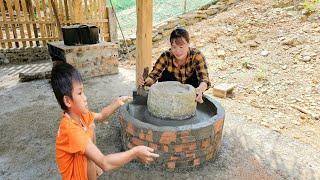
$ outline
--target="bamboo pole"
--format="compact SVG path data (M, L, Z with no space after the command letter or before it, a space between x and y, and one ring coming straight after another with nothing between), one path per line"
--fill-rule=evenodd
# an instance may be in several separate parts
M41 10L39 0L36 0L35 3L36 8L37 20L38 22L43 22L43 18L41 14ZM39 23L40 31L40 37L46 37L45 30L44 32L44 27L43 23L41 23L40 25ZM42 44L45 45L46 45L46 41L44 40L42 40Z
M50 0L51 2L52 7L54 14L54 16L56 20L58 28L59 38L62 39L63 39L62 34L62 30L60 22L58 15L58 14L55 3L54 4L54 0Z
M24 17L24 21L28 21L29 19L28 12L26 4L26 1L24 0L20 1L22 2L22 8ZM26 24L28 37L31 38L32 38L31 29L30 24ZM31 41L29 41L29 43L31 47L33 46L33 42Z
M14 3L15 1L15 8L16 16L17 20L21 21L22 19L21 15L20 4L19 0L15 0ZM24 25L23 23L19 23L20 35L23 40L25 38ZM24 47L26 47L26 41L22 41L23 48Z
M34 19L34 7L32 3L32 0L26 0L26 3L29 16L30 20L34 21L35 17ZM39 37L38 33L37 24L35 23L36 24L32 24L33 28L34 35L37 40ZM40 43L38 39L36 42L37 47L38 46L40 46Z
M5 23L7 22L6 10L5 9L3 0L0 0L0 2L1 14L3 18L3 22ZM4 24L5 28L6 39L11 39L9 28L9 27L6 23L5 25ZM11 48L12 48L12 43L10 42L8 42L8 47Z
M3 38L2 27L0 24L0 36L1 48L5 48L6 46L4 42L3 43L4 36Z
M5 2L7 2L7 7L9 14L10 20L13 21L14 21L15 17L14 19L14 16L12 7L11 0ZM16 26L15 24L11 24L12 31L13 33L14 39L18 38L16 27ZM18 47L19 47L19 42L15 42L15 46Z
M44 25L45 37L50 37L51 35L50 25L50 21L49 14L47 16L47 5L46 0L42 0L42 7L43 17Z

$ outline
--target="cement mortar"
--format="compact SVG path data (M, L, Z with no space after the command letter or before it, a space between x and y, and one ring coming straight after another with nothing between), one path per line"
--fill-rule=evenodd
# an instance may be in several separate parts
M204 103L200 104L197 104L196 111L195 115L191 117L181 120L167 119L159 118L154 116L150 113L145 105L128 104L128 108L127 109L129 114L146 125L146 127L150 128L148 124L155 130L179 130L183 129L185 130L192 127L194 128L198 128L202 127L204 123L210 122L211 117L213 119L211 120L223 118L224 112L222 108L218 102L209 97L205 95L204 98ZM217 107L221 107L220 108L218 113Z
M195 88L190 85L186 84L181 84L180 82L172 81L168 81L166 82L160 82L155 84L150 88L148 96L148 109L151 114L157 117L166 119L181 120L194 116L196 111L196 104L195 99L196 97Z

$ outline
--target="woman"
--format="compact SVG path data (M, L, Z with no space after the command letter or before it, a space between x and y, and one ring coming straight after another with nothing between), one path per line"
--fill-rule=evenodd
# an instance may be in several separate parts
M210 87L210 82L206 63L205 58L202 53L198 50L190 47L189 39L189 33L182 27L174 29L170 36L170 40L171 48L164 52L160 56L153 67L153 69L144 81L141 75L138 81L139 85L141 86L145 85L150 86L157 81L161 82L166 81L178 81L184 84L189 84L195 87L197 96L196 101L201 103L203 102L202 97L204 91Z

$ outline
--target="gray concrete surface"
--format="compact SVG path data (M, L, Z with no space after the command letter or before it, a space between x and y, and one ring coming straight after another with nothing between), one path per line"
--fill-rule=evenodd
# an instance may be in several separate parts
M221 148L215 160L209 162L197 169L188 171L170 173L155 167L148 167L136 162L131 163L118 170L104 174L100 179L201 179L320 179L320 155L319 150L286 137L276 132L249 122L244 118L230 114L226 111L226 117ZM55 162L55 137L58 127L61 111L55 99L47 80L41 80L25 83L21 83L5 88L0 89L0 172L0 179L60 179ZM131 94L134 84L134 71L121 69L118 75L98 77L85 82L85 92L88 98L90 108L94 111L99 110L120 95L126 95ZM109 124L97 123L97 144L104 154L121 151L120 130L116 114L109 118Z

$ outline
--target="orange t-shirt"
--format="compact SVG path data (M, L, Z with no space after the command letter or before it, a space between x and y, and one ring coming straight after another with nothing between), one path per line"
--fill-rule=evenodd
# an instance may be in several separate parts
M93 129L89 128L94 122L94 113L90 112L85 114L82 114L81 119L84 124L85 128L79 123L69 117L68 115L64 114L61 120L59 128L56 139L56 159L58 167L63 179L69 180L73 179L80 180L87 180L87 159L85 155L84 155L86 147L89 141L93 136Z

